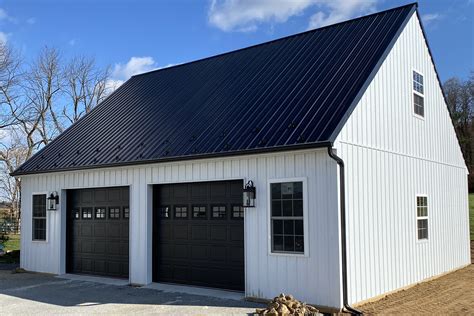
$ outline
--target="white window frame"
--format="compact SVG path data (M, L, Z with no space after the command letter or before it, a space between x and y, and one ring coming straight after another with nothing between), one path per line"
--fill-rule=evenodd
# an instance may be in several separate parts
M49 214L47 207L47 200L49 193L50 192L46 192L42 191L44 192L32 192L31 195L31 199L30 203L31 207L31 242L34 243L48 243L49 227L48 213ZM35 196L36 195L45 195L46 197L46 203L45 208L46 214L45 218L46 224L46 230L45 239L43 240L38 239L34 239L34 235L33 231L34 227L33 206L33 196Z
M429 216L430 212L429 203L429 199L427 194L415 194L415 202L414 200L415 208L415 238L417 243L425 243L429 241L431 236L430 229L430 221ZM418 236L418 220L422 220L424 219L428 220L427 221L428 227L427 226L428 234L428 238L424 239L419 239ZM418 209L417 198L420 197L425 197L427 200L427 216L418 216Z
M268 255L273 256L279 256L302 257L309 257L309 242L308 209L308 200L307 177L295 177L291 178L284 178L268 179L266 188L267 192L267 219L268 241L267 245L268 249ZM272 233L271 198L271 184L276 183L284 183L286 182L302 182L303 188L303 229L304 251L303 253L283 252L272 252Z
M410 96L411 96L411 102L412 108L411 110L413 114L413 116L421 120L425 120L426 113L426 109L425 86L425 82L426 82L424 73L414 68L412 68L410 80L410 85L412 93ZM413 78L413 72L416 72L423 77L423 93L421 93L415 90L413 86L414 79ZM423 116L420 115L415 112L415 108L414 95L415 94L423 98Z

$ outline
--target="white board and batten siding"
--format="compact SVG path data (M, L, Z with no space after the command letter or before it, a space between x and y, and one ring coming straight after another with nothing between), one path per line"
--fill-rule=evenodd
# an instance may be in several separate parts
M340 281L337 179L337 164L328 156L326 149L281 153L214 159L89 170L22 176L22 220L23 226L21 264L24 269L59 274L65 273L65 211L66 189L120 186L130 186L130 283L147 284L152 281L152 235L151 184L240 179L253 181L257 190L256 208L245 209L245 293L247 297L270 298L284 291L308 302L337 308L341 306ZM306 217L308 242L305 246L308 251L307 256L271 254L269 248L269 182L274 179L297 178L306 178L308 208ZM31 210L33 192L61 191L59 211L47 211L47 242L31 242Z
M470 263L467 193L467 171L449 115L422 32L417 15L414 14L400 36L336 140L337 153L346 162L346 176L347 198L349 299L350 303L360 302L466 265ZM416 233L416 194L428 196L428 241L418 241ZM422 119L413 114L412 70L424 75L424 93L425 115Z

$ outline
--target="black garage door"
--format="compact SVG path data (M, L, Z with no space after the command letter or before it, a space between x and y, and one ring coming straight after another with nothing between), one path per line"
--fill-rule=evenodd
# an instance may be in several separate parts
M110 188L69 190L67 196L68 205L67 254L67 268L68 272L120 277L128 277L129 267L129 190L127 186L118 188Z
M237 290L244 290L244 230L242 202L242 193L243 181L235 181L158 185L154 187L153 195L154 217L154 235L153 248L154 252L153 277L154 282L170 282L222 288Z

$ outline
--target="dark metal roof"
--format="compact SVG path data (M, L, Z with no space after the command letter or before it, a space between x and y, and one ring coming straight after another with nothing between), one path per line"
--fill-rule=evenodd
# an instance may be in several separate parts
M130 79L87 115L69 128L15 171L13 175L81 169L175 160L324 146L330 146L345 121L408 20L416 9L416 3L231 52L192 62L135 76Z

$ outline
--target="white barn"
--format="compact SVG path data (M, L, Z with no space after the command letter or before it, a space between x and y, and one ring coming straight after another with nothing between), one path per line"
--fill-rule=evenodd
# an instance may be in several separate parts
M269 299L283 291L307 302L338 310L470 264L467 171L415 4L409 5L182 65L134 76L90 113L31 158L13 174L22 179L21 206L22 212L21 267L27 270L57 274L75 273L127 278L131 284L143 285L158 282L241 290L247 298ZM256 195L254 208L242 206L243 186L252 180Z

